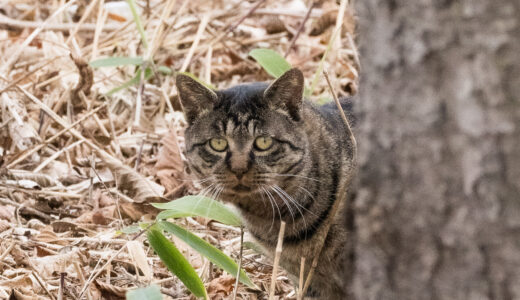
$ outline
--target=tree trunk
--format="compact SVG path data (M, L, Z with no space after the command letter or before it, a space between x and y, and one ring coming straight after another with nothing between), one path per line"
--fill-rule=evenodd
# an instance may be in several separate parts
M347 276L350 280L350 293L357 299L520 299L520 2L516 0L413 1L399 0L356 0L356 10L358 17L361 66L360 100L356 104L359 165L358 182L354 197L355 235L354 254L350 262L354 267Z

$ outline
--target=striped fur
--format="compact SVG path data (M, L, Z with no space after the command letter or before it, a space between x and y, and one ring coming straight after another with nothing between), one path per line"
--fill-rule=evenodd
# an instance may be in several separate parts
M295 278L299 273L300 258L305 256L309 266L313 257L318 237L323 234L324 223L331 218L330 212L334 201L345 201L347 185L354 170L352 145L345 134L346 129L334 105L316 106L302 99L303 87L303 76L299 70L292 69L270 85L263 83L245 84L221 91L210 91L189 77L180 75L176 78L183 108L189 124L185 134L186 142L186 155L190 168L210 195L235 205L240 211L248 230L269 253L273 254L281 219L287 223L281 265ZM341 299L343 295L342 269L347 235L344 228L344 212L341 206L328 235L308 295L321 299ZM255 137L270 136L273 140L273 146L264 152L254 148ZM214 151L207 142L214 137L225 138L229 147L223 152Z

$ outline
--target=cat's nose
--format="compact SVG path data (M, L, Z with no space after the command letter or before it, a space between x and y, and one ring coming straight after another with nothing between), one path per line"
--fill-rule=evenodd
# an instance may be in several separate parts
M233 172L235 176L238 180L241 180L243 176L247 171L247 169L240 169L238 170L233 170Z
M230 171L235 175L238 180L241 180L244 175L248 170L250 166L250 161L247 156L247 154L241 153L234 153L229 156L228 165Z

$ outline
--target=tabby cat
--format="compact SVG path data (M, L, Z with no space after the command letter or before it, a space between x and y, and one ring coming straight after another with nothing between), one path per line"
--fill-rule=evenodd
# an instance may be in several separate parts
M281 264L295 281L299 273L301 257L306 257L308 271L316 250L317 238L325 234L323 225L331 218L330 211L335 201L341 201L341 205L328 234L307 296L320 299L344 299L344 289L342 269L347 235L344 225L346 189L354 170L354 154L352 141L347 137L346 128L335 105L316 106L303 99L304 80L301 71L292 68L271 84L257 82L239 85L225 90L213 91L186 75L177 75L176 83L188 126L185 133L186 148L185 153L191 171L214 196L237 207L241 214L246 228L270 254L274 253L281 220L287 222L281 259Z

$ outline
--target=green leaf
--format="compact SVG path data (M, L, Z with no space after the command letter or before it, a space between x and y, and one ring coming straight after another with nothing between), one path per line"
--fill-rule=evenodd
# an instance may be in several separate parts
M199 253L209 259L210 261L224 270L234 277L237 276L238 266L231 258L215 247L199 237L185 229L175 224L168 222L160 222L159 225L162 229L175 235ZM257 288L244 271L245 270L240 270L240 281L251 288Z
M120 230L121 233L127 234L131 234L136 233L140 231L140 229L139 225L132 225L125 227Z
M133 78L119 86L119 87L114 88L107 93L107 96L110 96L117 92L118 92L131 86L135 85L139 83L141 78L141 70L138 70L136 74ZM146 70L144 79L147 80L153 75L151 69L147 68Z
M141 40L145 49L149 48L148 47L146 33L139 17L137 6L135 2L135 0L127 0L127 2L129 6L131 11L138 30L141 36Z
M224 224L235 226L240 226L241 222L239 217L232 210L221 203L213 199L201 196L186 196L179 199L165 203L154 203L153 206L160 209L165 209L168 211L161 212L157 217L157 219L175 218L190 216L199 216L215 220Z
M207 294L202 281L188 261L176 247L173 243L166 238L156 227L152 227L147 234L150 244L161 260L173 274L175 274L195 296L207 299Z
M252 57L271 75L276 78L280 77L282 75L287 71L292 68L291 66L281 55L274 51L269 49L254 49L248 54Z
M107 57L90 62L89 65L94 68L105 67L111 67L127 65L139 65L143 64L144 61L143 61L142 57Z
M157 69L157 71L163 74L167 75L171 75L173 73L171 69L172 68L170 68L166 66L159 66Z
M162 300L162 295L160 291L160 288L156 285L150 285L150 286L129 291L126 294L126 299L129 300Z

